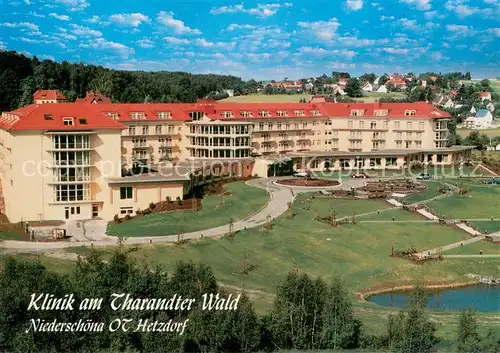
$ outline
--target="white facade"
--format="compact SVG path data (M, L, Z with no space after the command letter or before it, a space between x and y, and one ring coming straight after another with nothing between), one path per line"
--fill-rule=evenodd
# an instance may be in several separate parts
M378 93L387 93L388 91L386 85L381 85L377 90Z

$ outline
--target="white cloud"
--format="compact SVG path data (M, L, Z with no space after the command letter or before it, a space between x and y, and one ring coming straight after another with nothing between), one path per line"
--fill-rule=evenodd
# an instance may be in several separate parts
M340 25L336 18L332 18L327 21L305 22L298 22L297 25L302 28L309 30L310 34L315 36L319 39L323 41L331 41L334 37L338 28Z
M445 3L444 7L451 12L455 12L457 16L462 17L466 17L474 14L479 12L480 10L479 8L475 7L471 7L467 5L465 1L461 0L449 0Z
M417 10L426 11L431 9L431 3L430 5L431 0L398 0L402 3L403 3L414 6Z
M446 25L446 29L450 32L451 32L457 37L465 37L475 35L476 31L473 27L465 25L461 25L451 24L450 25Z
M83 10L89 6L90 6L90 3L86 0L55 0L56 3L63 5L69 8L69 10L73 12L75 11L79 11Z
M392 54L408 54L409 50L410 49L400 48L386 47L388 48L382 48L381 50L387 53Z
M389 20L393 20L396 18L393 16L388 16L382 15L381 17L380 15L380 20L383 21Z
M351 63L334 62L330 64L330 66L331 68L337 70L341 69L344 70L351 69L355 69L356 65L357 64Z
M85 22L92 23L97 23L101 22L101 20L99 16L95 15L90 18L86 20L85 21Z
M246 24L246 25L235 24L231 24L225 29L228 31L233 31L239 29L255 29L260 27L254 25L250 25Z
M164 37L163 39L167 42L171 44L188 44L190 43L189 40L181 38L171 37Z
M377 64L372 64L366 63L362 65L364 69L369 70L378 69L382 66Z
M89 41L88 43L80 44L80 47L85 48L90 48L104 50L110 50L114 52L123 57L127 57L135 52L133 48L128 47L122 44L110 41L105 40L104 38L100 37L101 38L96 38Z
M32 11L28 14L31 16L40 18L44 18L47 17L43 14L40 14Z
M298 51L303 54L317 56L321 57L326 56L340 56L348 58L352 58L358 54L357 52L349 50L344 49L340 49L328 50L323 48L315 47L302 47L298 49Z
M31 1L29 0L24 0L24 3L27 5L31 5Z
M56 13L49 13L48 17L49 16L63 21L69 21L70 19L70 17L66 15L60 15Z
M496 37L499 37L500 39L500 28L496 27L498 28L490 28L486 30L487 33L492 34Z
M40 55L40 58L46 60L50 60L55 61L55 60L54 56L43 54L45 55Z
M124 26L135 27L137 27L143 23L150 23L150 20L151 21L149 17L141 13L124 13L120 14L114 14L109 17L110 21L117 24Z
M137 43L141 48L153 48L155 46L153 41L152 41L148 39L141 39L143 40L138 40Z
M77 24L71 24L72 29L71 30L72 33L77 36L82 36L87 37L89 36L100 37L102 36L102 32L92 29L88 27L76 25Z
M0 41L0 49L5 50L6 48L6 43L2 41Z
M27 30L38 31L39 29L40 28L36 25L32 23L28 22L5 22L1 24L2 26L12 28L19 28Z
M436 61L442 60L443 58L443 54L441 52L437 51L431 53L431 58Z
M431 19L437 16L438 12L435 10L433 11L428 11L424 13L425 18L427 19Z
M173 18L174 13L172 12L160 11L157 16L157 21L162 24L174 30L178 34L193 34L198 35L202 32L197 29L190 28L190 27L185 25L183 21L175 19Z
M346 0L345 6L350 10L355 11L361 10L363 7L363 0Z
M206 48L218 48L227 50L231 50L235 47L236 43L234 42L212 42L208 41L203 38L195 39L195 43L200 46Z
M216 15L228 13L245 13L263 18L268 17L275 15L280 8L284 8L291 7L292 3L286 2L285 3L257 4L257 7L253 8L245 8L243 4L237 5L228 6L224 6L216 8L212 8L209 12L213 15Z

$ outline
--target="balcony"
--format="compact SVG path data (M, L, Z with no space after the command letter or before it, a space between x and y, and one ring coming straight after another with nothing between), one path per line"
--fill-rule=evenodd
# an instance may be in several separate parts
M60 151L90 151L91 149L90 145L64 145L66 146L62 145L56 146L58 145L54 145L50 148L46 150L49 152Z
M53 181L48 184L70 183L89 183L91 182L90 177L89 175L70 176L62 175L60 176L54 176L54 177Z
M50 168L66 167L70 166L75 167L91 167L93 164L90 163L90 160L54 160L52 165L50 165Z

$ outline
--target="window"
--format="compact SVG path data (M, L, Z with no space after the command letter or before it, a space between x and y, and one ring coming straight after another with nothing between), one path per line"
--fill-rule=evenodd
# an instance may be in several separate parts
M121 207L120 210L120 214L124 215L128 214L132 214L133 212L133 208L131 207Z
M364 128L364 121L359 121L359 128L362 129Z
M305 114L303 110L295 110L294 113L295 116L305 116Z
M425 128L425 123L423 122L419 122L419 128L420 130L424 130Z
M419 132L415 135L418 135L415 137L419 140L423 139L422 138L422 134L423 133Z
M374 121L373 120L370 124L370 129L376 129L377 127L377 123Z
M405 110L405 116L413 116L417 113L416 112L415 110Z
M402 133L401 132L397 132L397 138L399 141L402 137Z
M148 135L149 133L149 126L143 126L142 129L142 135Z
M277 123L277 129L280 130L282 126L282 124L281 123Z
M264 110L265 111L259 111L259 115L262 117L268 117L270 116L269 112Z
M407 129L410 130L412 129L412 122L407 122Z
M85 118L80 118L79 121L80 124L87 124L87 119Z
M240 115L244 117L251 117L251 115L249 111L240 111Z
M141 120L145 119L145 113L143 112L131 112L130 114L130 118L133 120Z
M385 121L383 123L383 129L388 129L388 123L389 122Z
M224 118L231 118L232 116L232 112L230 111L222 111L220 114L221 117Z
M351 129L353 128L353 121L348 121L348 128Z
M407 132L406 135L406 139L411 139L412 137L412 132Z
M314 116L320 116L320 111L318 110L311 110L311 115Z
M420 141L415 141L416 146L419 150L422 146L422 142Z
M67 117L63 118L63 124L66 126L73 126L74 124L74 119L71 117Z
M400 122L399 121L395 121L394 124L394 129L399 129L400 127Z
M167 119L171 119L171 113L169 112L157 112L156 115L157 119L163 120Z
M117 112L110 112L106 113L109 117L115 120L118 120L119 118L119 116Z
M402 141L396 141L396 146L397 148L401 148L402 146Z
M158 135L162 133L162 126L160 125L156 125L155 128L155 134L157 134Z
M52 115L50 114L44 114L44 119L47 120L53 120Z
M277 116L282 116L280 117L287 116L287 114L286 110L277 110Z
M387 110L375 110L374 115L377 116L386 116L388 112Z
M135 135L135 126L129 126L128 131L130 136L131 135Z
M406 148L411 148L412 145L412 141L406 141Z
M326 120L325 122L325 126L329 126L330 125L331 127L332 123L332 120Z
M130 186L126 186L128 187L120 187L120 199L132 199L132 192L133 188Z
M359 110L359 109L357 110L351 110L351 116L363 116L364 114L364 110Z

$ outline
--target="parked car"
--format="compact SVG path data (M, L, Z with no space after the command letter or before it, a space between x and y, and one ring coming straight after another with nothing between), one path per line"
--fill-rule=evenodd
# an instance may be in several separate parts
M423 173L419 175L415 178L418 180L428 180L432 179L432 176L431 175L426 173Z
M295 177L309 178L310 177L310 173L306 172L297 172L292 175Z
M500 185L500 179L492 178L493 179L489 179L487 182L487 184L492 185Z
M350 176L353 178L369 178L369 176L365 173L355 173Z

